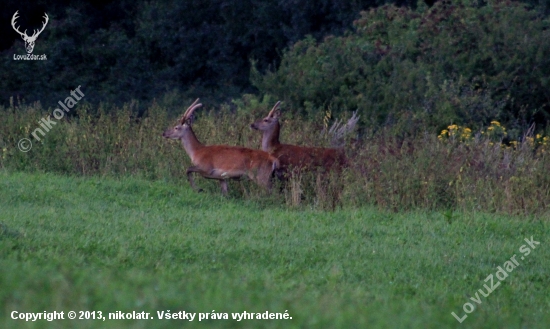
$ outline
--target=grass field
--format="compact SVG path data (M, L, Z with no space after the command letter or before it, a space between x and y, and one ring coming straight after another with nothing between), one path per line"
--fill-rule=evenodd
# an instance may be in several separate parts
M331 212L292 210L267 198L263 201L245 200L236 197L224 198L212 192L198 194L191 191L187 182L155 182L130 178L76 178L46 174L10 173L0 170L0 328L185 328L189 327L252 328L548 328L550 324L550 228L548 218L516 217L482 213L420 212L398 213L384 212L371 208L346 208ZM71 311L101 311L107 318L109 312L148 312L154 320L64 320L28 322L10 319L12 312L65 311ZM483 280L515 255L519 264L488 297L479 296L481 305L469 300L487 283ZM233 320L231 312L288 313L292 320ZM158 319L157 311L197 313L194 321ZM528 256L518 250L530 236L540 243ZM461 324L451 315L464 316L463 305L468 302L477 306ZM227 313L228 320L198 320L199 314Z

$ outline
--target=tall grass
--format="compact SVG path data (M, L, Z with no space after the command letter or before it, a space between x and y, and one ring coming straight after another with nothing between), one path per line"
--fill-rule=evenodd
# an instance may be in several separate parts
M331 177L314 173L305 174L286 185L276 201L298 207L333 208L337 206L359 206L367 204L393 210L418 209L485 211L514 214L548 213L550 209L550 164L548 150L536 150L527 142L517 144L515 148L507 148L479 134L468 143L452 140L440 141L435 131L412 137L399 137L383 129L373 133L364 133L361 139L354 138L345 145L351 165L339 174L332 173ZM176 123L177 117L183 113L185 105L178 109L170 109L154 103L139 117L135 115L134 104L128 104L119 109L94 108L85 104L77 107L73 116L61 121L38 142L30 134L40 125L36 122L52 111L41 108L38 104L0 107L0 167L13 171L32 171L61 173L71 175L93 175L110 176L131 175L153 180L178 181L186 184L185 170L191 163L179 142L162 139L162 132ZM250 123L266 114L272 104L267 100L260 102L244 97L233 106L225 105L218 109L202 109L198 111L193 129L204 144L225 144L259 148L260 135L248 128ZM326 146L328 142L321 132L326 124L326 114L307 120L285 112L281 137L282 142L299 145ZM241 198L257 199L259 188L250 183L244 183L244 192L233 183L229 183L231 192ZM33 146L29 152L21 152L17 147L18 140L25 137L31 139ZM218 193L217 184L201 179L197 183L212 193Z

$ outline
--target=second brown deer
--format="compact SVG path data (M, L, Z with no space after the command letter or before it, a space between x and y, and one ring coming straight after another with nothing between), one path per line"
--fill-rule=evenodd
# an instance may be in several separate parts
M279 166L279 162L276 158L261 150L255 150L237 146L219 145L213 145L207 146L202 144L197 138L192 128L193 114L196 109L201 106L198 98L186 111L176 126L165 131L162 136L166 138L182 140L181 141L186 152L191 159L193 166L189 167L186 172L188 179L193 189L197 190L193 178L193 173L198 173L205 178L219 180L223 195L227 194L228 190L227 179L238 179L242 177L248 177L268 190L271 190L271 178L274 171Z
M280 112L278 109L280 105L280 101L278 101L266 117L256 121L250 125L251 128L262 132L261 150L268 152L280 161L280 166L276 172L279 179L284 180L288 179L292 173L320 169L327 171L334 169L338 170L348 164L344 147L334 148L308 147L286 144L282 144L279 139L281 126L279 122ZM342 136L354 128L359 118L354 114L347 124L337 129L336 134Z

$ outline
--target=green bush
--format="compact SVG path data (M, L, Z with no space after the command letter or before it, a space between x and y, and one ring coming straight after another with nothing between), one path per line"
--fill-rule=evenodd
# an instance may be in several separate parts
M384 6L364 12L354 24L355 30L343 37L327 37L322 43L309 38L298 42L284 53L281 64L277 70L263 74L253 69L251 76L253 83L261 92L283 100L292 108L303 113L310 113L331 107L336 113L358 109L366 123L397 125L400 133L412 133L429 129L437 130L453 122L478 128L496 119L509 125L526 129L533 121L545 126L550 118L550 55L549 19L517 2L495 0L481 6L477 1L458 1L439 1L432 7L420 6L415 10L390 6Z

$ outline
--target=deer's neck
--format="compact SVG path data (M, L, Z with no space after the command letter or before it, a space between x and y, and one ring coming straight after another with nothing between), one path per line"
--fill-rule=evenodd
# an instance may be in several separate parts
M189 156L194 165L195 163L195 158L197 151L204 147L204 146L197 138L191 127L187 127L189 128L184 131L184 135L185 136L181 137L182 144L186 152Z
M280 123L277 121L275 125L269 129L264 131L263 130L262 143L262 150L268 152L272 150L279 145L280 145L279 139L280 127Z

